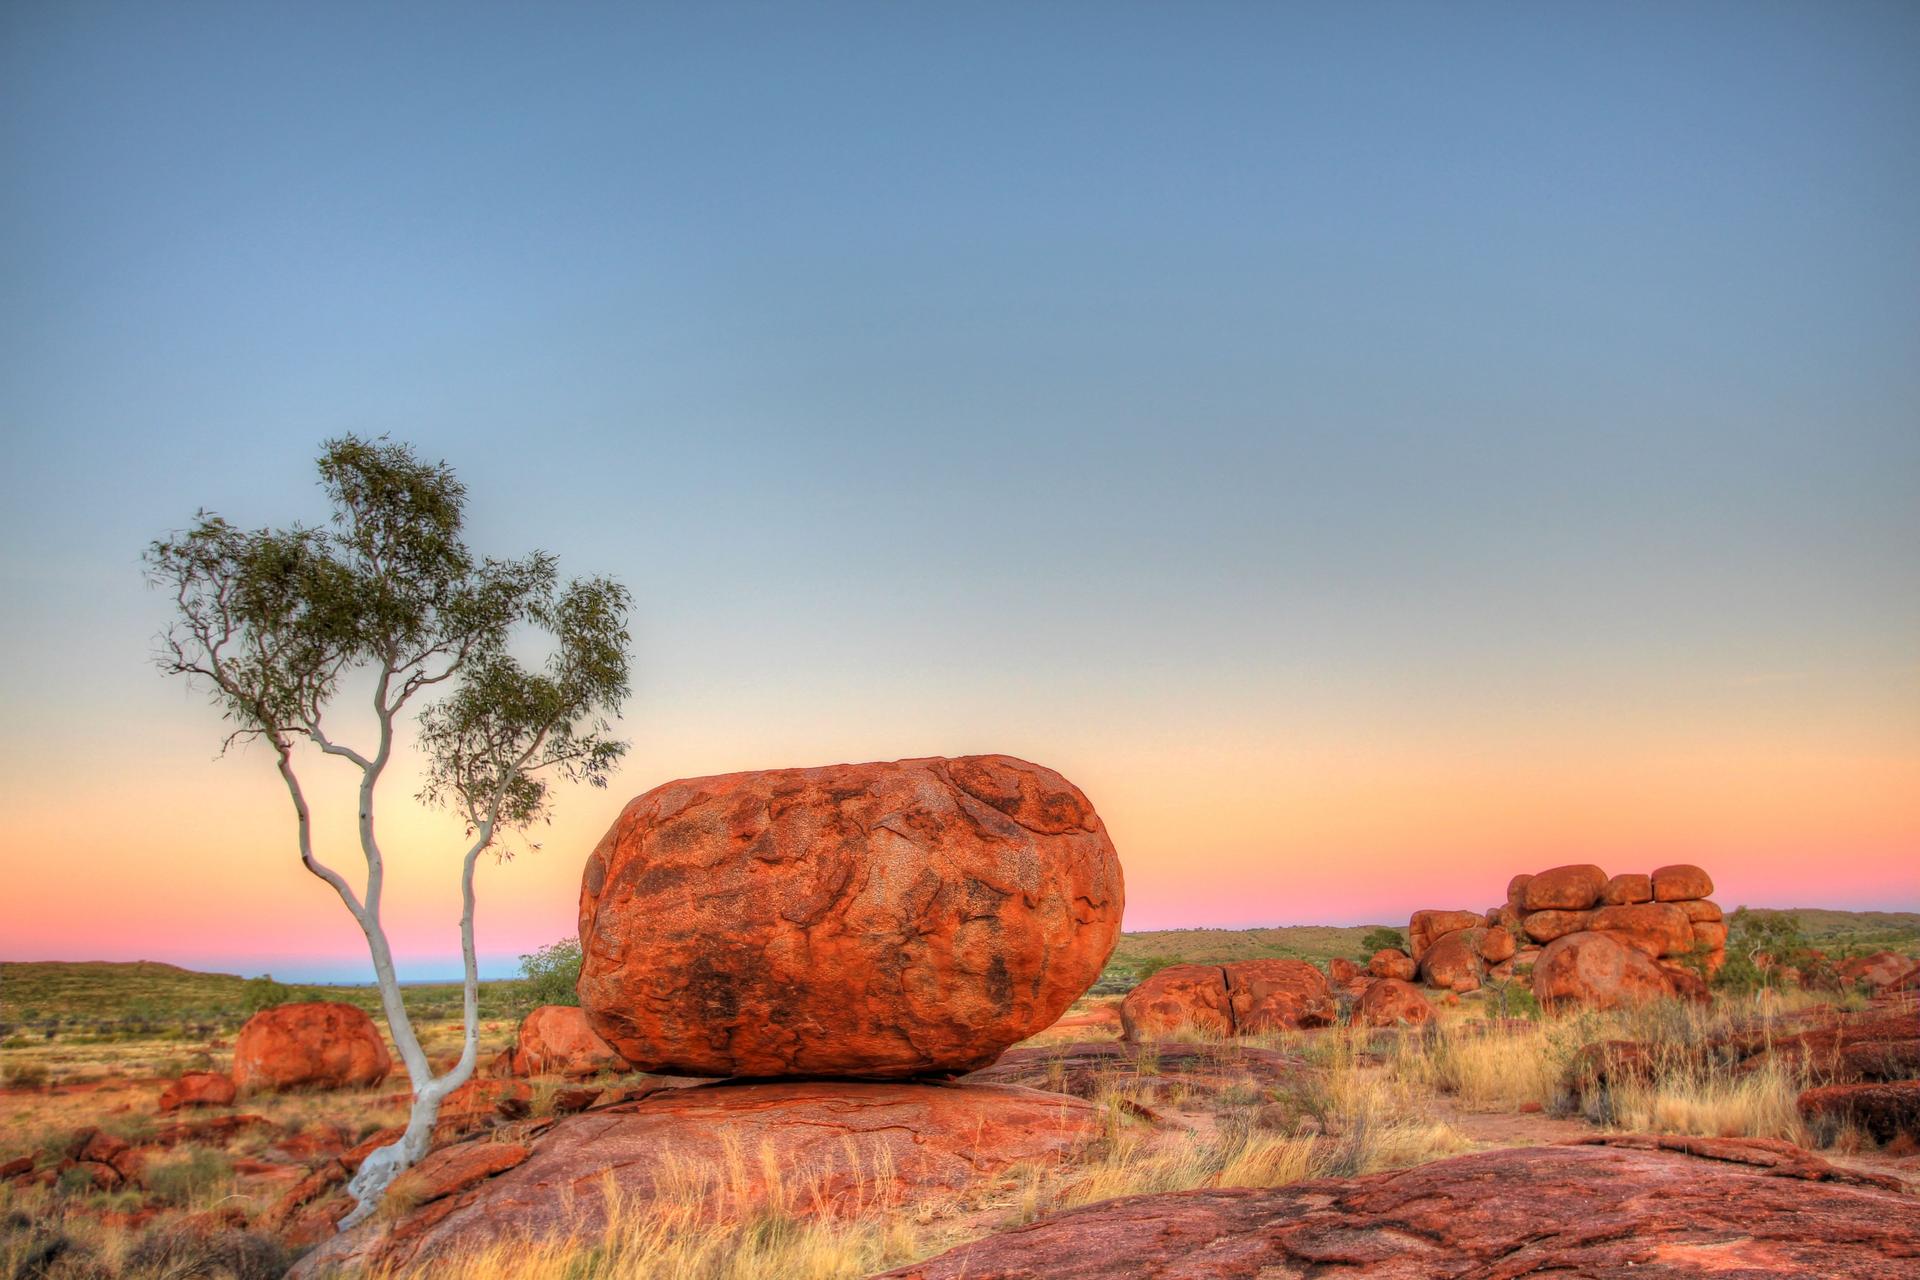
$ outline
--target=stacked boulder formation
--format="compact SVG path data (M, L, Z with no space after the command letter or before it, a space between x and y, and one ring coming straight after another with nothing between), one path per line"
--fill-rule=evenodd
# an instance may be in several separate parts
M1223 1037L1332 1025L1338 1009L1326 975L1307 961L1292 959L1263 959L1220 964L1175 964L1161 970L1137 985L1121 1004L1120 1016L1126 1040L1148 1039L1184 1028Z
M1506 980L1530 971L1534 994L1545 1004L1577 1003L1605 1007L1663 996L1696 996L1705 990L1697 968L1711 975L1724 961L1727 929L1721 908L1710 899L1714 883L1703 869L1689 865L1664 866L1648 874L1609 875L1599 866L1581 863L1513 877L1504 903L1485 912L1433 910L1415 912L1409 924L1409 957L1390 951L1377 954L1370 969L1380 976L1397 976L1409 962L1425 985L1460 992L1475 990L1488 979Z

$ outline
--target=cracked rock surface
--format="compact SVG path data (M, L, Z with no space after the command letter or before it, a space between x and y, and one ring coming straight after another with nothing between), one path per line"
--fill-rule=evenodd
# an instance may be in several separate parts
M1920 1219L1915 1200L1887 1179L1850 1173L1782 1142L1626 1136L1577 1145L1494 1151L1356 1179L1314 1181L1271 1190L1218 1189L1122 1198L1057 1215L887 1274L895 1280L1236 1280L1339 1276L1362 1280L1511 1280L1532 1276L1580 1277L1586 1280L1670 1280L1681 1277L1822 1277L1831 1280L1892 1280L1920 1275Z

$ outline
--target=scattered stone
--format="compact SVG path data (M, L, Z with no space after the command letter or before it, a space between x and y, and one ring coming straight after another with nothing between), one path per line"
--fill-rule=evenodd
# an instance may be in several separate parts
M1055 1021L1100 973L1118 937L1124 898L1119 862L1101 820L1080 790L1052 770L1003 755L739 773L667 783L631 802L586 863L579 920L585 958L577 990L594 1030L638 1070L698 1076L840 1075L897 1078L976 1069Z
M187 1072L169 1084L158 1097L157 1110L161 1113L168 1113L184 1108L232 1106L238 1092L233 1081L228 1075L209 1072Z

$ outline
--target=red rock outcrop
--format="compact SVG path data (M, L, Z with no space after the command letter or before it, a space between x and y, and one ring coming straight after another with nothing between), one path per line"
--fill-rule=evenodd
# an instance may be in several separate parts
M512 1073L521 1076L556 1074L578 1079L606 1072L623 1073L629 1070L627 1062L591 1028L584 1011L576 1006L548 1005L533 1009L521 1024L511 1060Z
M1352 1017L1355 1026L1382 1027L1402 1024L1419 1025L1430 1021L1433 1016L1433 1007L1416 987L1404 980L1384 978L1370 985L1355 1005Z
M1811 1121L1829 1120L1850 1125L1867 1133L1877 1142L1888 1143L1901 1136L1920 1142L1920 1079L1893 1082L1842 1084L1809 1089L1800 1094L1797 1103L1800 1113Z
M313 1002L276 1006L255 1014L243 1025L235 1040L233 1078L239 1091L368 1087L385 1079L391 1068L390 1056L370 1016L354 1006L336 1002Z
M1575 1004L1603 1010L1676 995L1674 980L1650 957L1604 933L1580 932L1560 937L1547 945L1532 970L1532 986L1535 997L1548 1009Z
M1417 974L1417 965L1406 952L1396 949L1382 949L1374 953L1368 965L1368 972L1375 977L1399 979L1405 981L1411 981Z
M697 1200L717 1220L738 1220L771 1210L809 1214L909 1207L922 1196L950 1196L1014 1166L1053 1162L1100 1135L1100 1110L1091 1103L1060 1094L994 1084L768 1082L665 1088L642 1099L564 1117L531 1139L530 1153L498 1174L470 1183L390 1222L370 1221L321 1245L294 1269L294 1277L325 1275L331 1266L409 1269L490 1246L576 1235L590 1240L605 1228L609 1185L626 1211L641 1211L656 1194ZM450 1147L434 1156L462 1179L496 1159L484 1140L475 1154Z
M844 1075L889 1079L976 1069L1055 1020L1097 978L1117 939L1124 902L1119 862L1099 816L1078 788L1051 770L1003 755L742 773L670 782L631 802L586 862L579 915L584 962L577 990L593 1028L637 1070L701 1076Z
M233 1104L237 1095L235 1083L230 1076L209 1072L187 1072L169 1084L162 1092L157 1102L157 1111L167 1113L183 1108L227 1106Z
M1554 910L1550 909L1530 913L1523 918L1523 927L1528 937L1535 943L1545 944L1572 933L1581 932L1587 928L1591 912L1587 911Z
M1897 988L1910 974L1920 971L1920 964L1914 958L1890 952L1882 951L1868 956L1851 958L1843 961L1835 968L1841 981L1860 984L1876 991Z
M1523 889L1522 910L1527 913L1543 910L1584 911L1598 904L1609 877L1600 867L1588 863L1554 868L1532 875Z
M1894 1180L1851 1173L1785 1145L1729 1139L1628 1139L1587 1144L1488 1151L1361 1178L1317 1180L1274 1189L1213 1189L1113 1199L1052 1216L885 1274L884 1280L1280 1280L1337 1275L1355 1280L1496 1280L1527 1276L1630 1277L1822 1277L1826 1280L1885 1280L1912 1275L1920 1254L1920 1217Z
M1330 1025L1337 1010L1325 976L1314 966L1302 960L1270 959L1215 965L1182 964L1166 967L1143 982L1122 1001L1120 1012L1124 1035L1130 1040L1149 1038L1184 1028L1224 1037L1278 1030Z
M1675 864L1656 869L1651 876L1654 901L1673 902L1682 900L1711 898L1714 891L1713 880L1702 868L1688 864Z

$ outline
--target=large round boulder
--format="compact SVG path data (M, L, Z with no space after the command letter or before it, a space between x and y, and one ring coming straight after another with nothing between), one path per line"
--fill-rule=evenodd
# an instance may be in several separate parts
M586 863L580 907L583 965L577 989L592 1027L637 1070L701 1076L839 1075L886 1079L978 1069L1012 1044L1050 1025L1097 978L1117 940L1124 901L1120 864L1102 821L1079 789L1050 769L1002 755L740 773L668 783L631 801Z
M1479 989L1485 971L1479 953L1480 936L1485 929L1463 929L1445 935L1437 940L1428 948L1419 965L1420 979L1430 986L1461 992Z
M551 1005L534 1008L522 1022L511 1061L515 1076L558 1075L579 1079L606 1072L619 1073L629 1070L627 1062L592 1029L581 1007Z
M1573 1004L1604 1010L1676 995L1675 981L1651 957L1605 933L1585 931L1559 937L1546 946L1532 969L1532 990L1541 1004L1552 1009Z
M234 1044L233 1080L240 1092L366 1087L385 1079L391 1068L391 1057L370 1016L362 1010L349 1004L325 1001L282 1005L257 1012L241 1027Z

